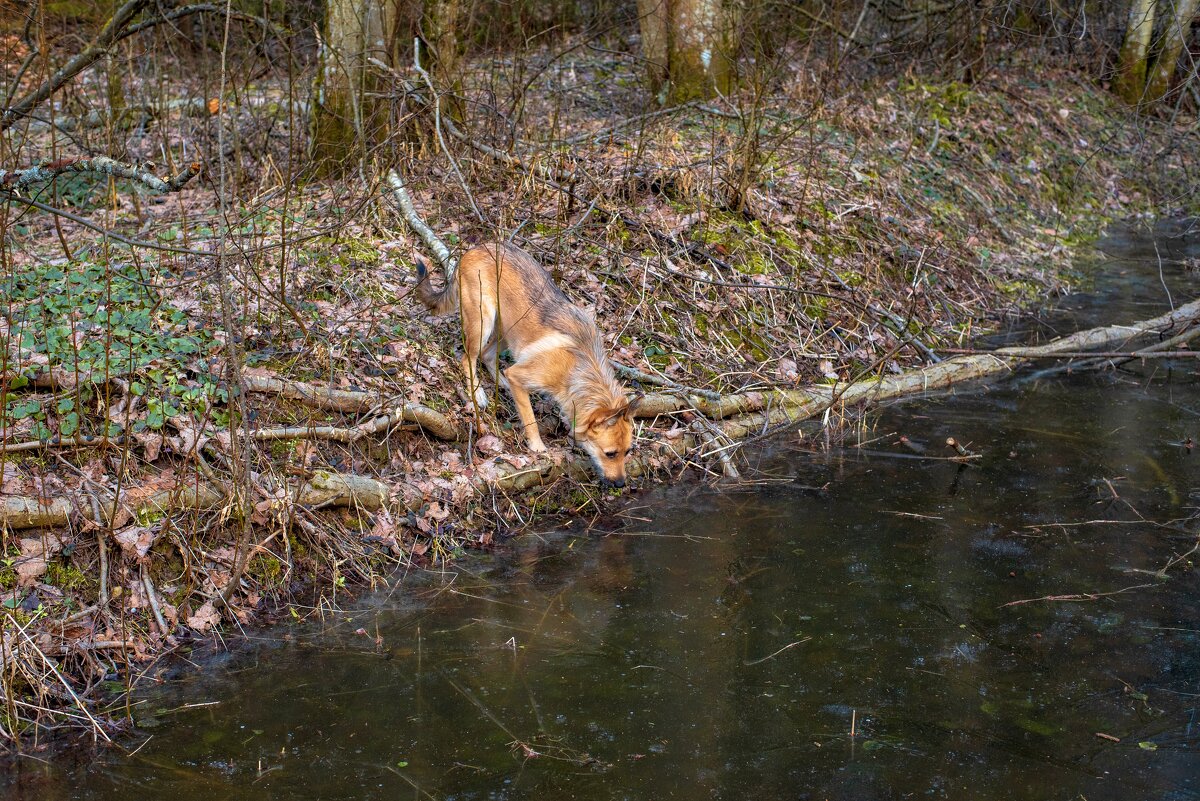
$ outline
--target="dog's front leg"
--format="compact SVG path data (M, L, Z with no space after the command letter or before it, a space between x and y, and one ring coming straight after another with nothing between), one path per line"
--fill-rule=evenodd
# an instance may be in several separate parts
M519 363L503 371L508 383L508 388L512 396L519 416L521 420L529 448L533 452L538 453L545 452L547 448L542 441L532 407L530 396L524 384Z

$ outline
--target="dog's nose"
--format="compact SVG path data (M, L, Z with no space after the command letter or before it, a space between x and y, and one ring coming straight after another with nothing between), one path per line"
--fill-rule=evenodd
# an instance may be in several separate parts
M606 480L606 483L610 486L616 488L623 488L625 485L625 480L623 478L615 480Z

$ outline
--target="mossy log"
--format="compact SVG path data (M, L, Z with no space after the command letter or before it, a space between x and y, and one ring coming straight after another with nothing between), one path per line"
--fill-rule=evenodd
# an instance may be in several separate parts
M106 523L112 522L114 516L129 515L136 517L151 513L170 514L186 510L216 510L227 504L226 488L205 478L195 481L186 481L168 486L135 486L124 491L115 511L111 499L102 499L100 504L101 514ZM386 483L365 476L327 471L318 471L289 493L289 503L311 508L338 506L357 507L372 511L380 509L387 501L392 491ZM73 499L62 497L44 499L31 496L6 496L0 499L0 527L12 530L34 528L51 528L65 526L76 509L90 509L86 502L77 505Z
M29 496L6 496L0 499L0 528L5 527L12 530L42 527L53 527L65 525L74 507L70 500L63 498L41 498Z

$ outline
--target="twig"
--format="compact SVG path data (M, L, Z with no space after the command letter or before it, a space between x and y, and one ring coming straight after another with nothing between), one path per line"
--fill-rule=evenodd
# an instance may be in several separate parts
M446 246L416 212L411 197L398 173L394 168L387 171L386 179L405 222L435 256L448 279L452 273L454 266L449 250Z
M902 337L907 334L908 322L877 304L872 303L869 307L871 311L888 318L897 328L897 334ZM912 337L908 342L930 361L936 363L943 360L919 339Z
M414 56L413 65L415 70L421 75L429 90L433 101L435 133L442 151L448 159L460 185L467 197L477 218L484 223L488 222L479 208L463 176L456 160L446 144L442 131L442 121L440 107L440 98L427 71L420 64L420 37L415 37L414 42Z
M998 608L1003 608L1037 602L1073 602L1092 601L1104 597L1117 595L1139 589L1158 586L1154 584L1142 584L1128 587L1116 591L1093 593L1084 593L1057 595L1051 595L1035 598L1017 600L1003 604Z
M125 436L109 437L97 437L86 435L76 435L72 437L55 436L42 440L34 440L15 443L0 443L0 453L6 453L25 452L53 448L76 448L99 447L109 445L118 446L126 444L128 440Z
M594 132L584 133L561 140L566 144L578 144L590 140L594 140L611 135L624 128L653 119L664 116L673 115L697 106L696 100L681 104L630 117Z
M148 597L148 601L152 611L155 620L159 627L160 632L165 636L170 633L160 608L159 603L155 589L146 566L142 564L141 569L141 577L143 585Z
M133 642L124 640L98 640L92 641L79 640L58 647L58 655L65 656L77 651L116 650L132 650L136 647Z
M743 665L748 667L758 665L771 659L783 652L812 639L811 637L805 637L800 640L792 642L761 658L748 661L743 660Z
M349 413L365 413L381 408L379 397L376 393L336 389L274 377L244 374L243 381L248 392L276 394L287 399L296 400L312 407ZM362 432L353 438L378 432L398 422L416 423L437 438L449 441L463 439L462 434L444 414L421 404L406 403L392 407L381 416L355 427L337 430ZM342 439L342 434L319 434L312 438ZM260 434L256 438L266 439L291 437Z
M1146 349L1138 351L1068 351L1049 353L1039 352L1035 349L1006 348L1001 350L981 350L965 348L939 348L943 353L979 355L990 354L1005 357L1016 357L1026 359L1073 359L1099 357L1106 360L1117 359L1132 361L1140 359L1200 357L1200 351L1190 350L1156 351Z
M688 387L661 376L648 373L634 367L630 367L610 359L610 364L617 373L623 377L641 383L664 387L688 395L695 395L712 400L721 400L722 396L720 393L700 388Z
M107 742L112 742L99 722L95 719L69 683L54 664L39 647L26 630L26 626L31 625L33 620L23 626L10 614L5 613L5 617L14 624L15 630L20 634L39 657L48 669L63 686L79 708L92 724L94 734L98 733Z
M347 443L352 443L372 434L378 433L392 427L403 419L400 415L382 415L357 426L349 427L325 426L295 426L253 430L250 435L256 440L266 441L304 439L315 440L329 440Z
M93 490L89 495L95 522L97 526L97 540L99 556L99 570L100 570L97 608L107 609L109 603L107 539L109 528L102 513L97 495Z
M117 37L118 41L150 28L200 13L220 14L225 15L227 10L224 6L219 6L212 4L194 4L179 7L171 10L159 16L145 19L128 27ZM286 38L287 33L279 29L265 18L244 13L233 9L229 14L229 18L245 22L250 22L273 34L280 39Z
M700 458L710 457L716 455L721 463L724 477L734 479L742 477L732 459L729 445L721 445L721 440L730 440L724 434L709 421L701 417L697 417L691 424L692 429L696 434L702 444L712 449L701 454Z

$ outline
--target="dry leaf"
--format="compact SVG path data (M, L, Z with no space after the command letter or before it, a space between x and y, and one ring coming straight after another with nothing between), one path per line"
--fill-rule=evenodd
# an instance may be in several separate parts
M186 622L187 626L201 633L207 632L221 622L221 615L211 601L207 601L193 614L189 616Z
M798 379L798 364L793 360L789 358L781 358L776 365L776 375L782 382L793 383Z
M20 542L21 553L16 561L15 566L20 586L30 586L47 571L49 560L62 550L63 544L59 538L53 535L41 537L22 538Z
M488 434L478 439L475 444L476 449L482 454L486 455L501 453L504 449L504 445L499 438L492 434Z
M142 562L158 536L157 530L135 525L114 532L114 537L120 545L125 556Z
M22 488L21 475L16 466L8 462L0 463L0 493L7 494L22 494Z
M135 439L144 449L145 461L152 462L156 461L159 455L161 448L165 441L164 437L160 434L149 432L140 432L135 435Z

